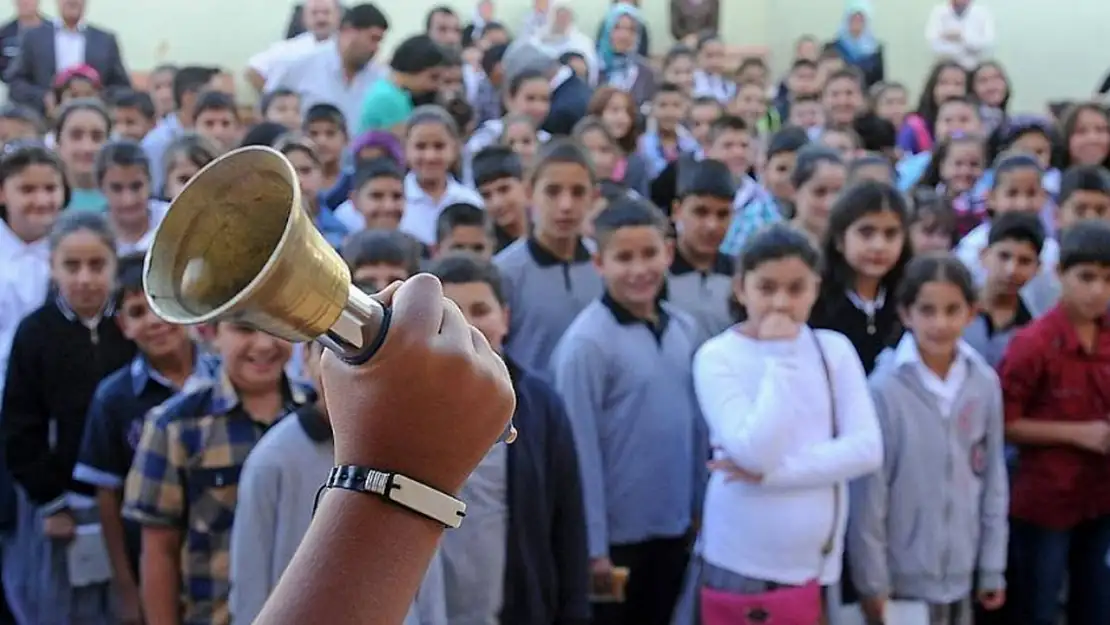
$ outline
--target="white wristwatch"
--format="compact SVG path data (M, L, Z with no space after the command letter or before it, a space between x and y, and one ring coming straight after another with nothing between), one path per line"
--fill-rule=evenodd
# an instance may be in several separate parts
M382 471L373 468L350 465L334 466L320 492L330 488L336 488L380 496L388 501L441 524L446 528L458 528L465 516L466 504L454 497L401 474Z

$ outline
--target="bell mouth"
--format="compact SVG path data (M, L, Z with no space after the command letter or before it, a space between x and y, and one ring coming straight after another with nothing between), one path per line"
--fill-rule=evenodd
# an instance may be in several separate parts
M248 146L231 152L207 165L186 186L172 204L157 230L145 259L144 286L152 311L166 322L189 325L208 322L225 315L265 275L290 232L294 207L300 204L299 181L289 161L280 153L268 147Z

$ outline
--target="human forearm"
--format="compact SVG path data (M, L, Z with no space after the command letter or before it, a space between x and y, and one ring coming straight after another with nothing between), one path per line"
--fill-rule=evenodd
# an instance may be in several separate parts
M150 529L143 529L143 551L141 557L141 571L142 581L140 589L145 622L151 625L178 625L180 621L180 595L181 583L179 546L173 549L168 536L160 540L150 540ZM170 530L154 530L160 532Z
M1079 447L1077 440L1081 435L1083 423L1066 423L1025 419L1018 419L1007 424L1005 428L1006 437L1010 442L1021 445L1038 446L1048 446L1065 445Z
M443 532L443 526L374 496L342 490L330 490L322 498L316 515L300 547L256 621L257 625L298 625L315 622L331 625L395 625L403 621ZM302 601L303 596L314 597L312 602Z
M98 512L106 548L109 556L113 580L118 589L135 589L137 583L129 561L124 535L124 529L120 512L121 500L119 491L106 488L97 488L97 495Z

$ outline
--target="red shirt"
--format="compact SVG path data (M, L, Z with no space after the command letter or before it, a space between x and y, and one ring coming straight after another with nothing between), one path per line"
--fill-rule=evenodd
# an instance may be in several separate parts
M1101 320L1093 353L1087 353L1081 345L1077 333L1061 307L1057 306L1045 315L1016 332L999 366L1006 420L1008 424L1021 419L1075 423L1110 419L1110 316ZM1110 514L1110 458L1071 446L1022 446L1011 490L1011 514L1015 517L1050 529L1068 529L1085 520Z

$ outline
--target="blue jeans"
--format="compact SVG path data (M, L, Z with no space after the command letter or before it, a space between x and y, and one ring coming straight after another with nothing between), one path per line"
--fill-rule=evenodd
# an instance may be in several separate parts
M1110 622L1110 522L1110 515L1083 522L1069 530L1052 530L1011 518L1010 554L1007 598L1011 622L1027 625L1057 625L1061 610L1061 592L1067 582L1067 625L1105 625Z

